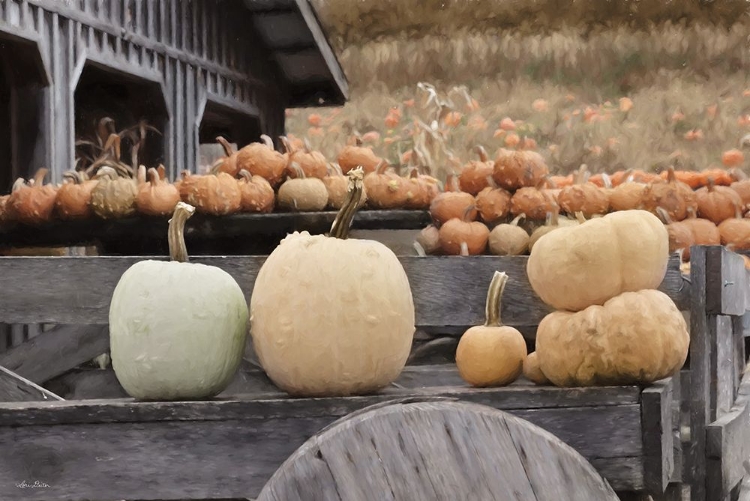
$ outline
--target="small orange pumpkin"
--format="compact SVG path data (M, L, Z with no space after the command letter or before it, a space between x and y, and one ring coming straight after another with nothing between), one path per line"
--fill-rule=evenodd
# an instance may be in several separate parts
M715 224L719 224L726 219L732 218L744 205L740 196L737 192L726 186L716 186L712 177L708 177L708 187L701 188L695 192L697 200L698 208L697 213L699 217L707 219L711 221Z
M493 172L493 178L497 184L501 187L511 191L525 187L536 187L544 180L549 173L548 167L544 159L539 153L529 150L520 150L516 151L501 148L498 152L495 160Z
M441 250L445 255L476 255L483 254L486 249L489 237L489 229L483 223L470 219L470 215L473 210L476 214L474 207L470 207L466 211L463 218L453 218L445 222L439 229L439 242Z
M457 178L453 175L449 175L445 185L445 191L434 198L430 206L430 212L435 225L439 227L451 219L458 219L464 221L473 221L477 219L476 200L471 194L460 191Z
M464 165L459 176L459 182L461 190L475 196L481 191L489 186L488 179L493 176L494 163L489 159L486 151L483 147L478 145L473 149L479 155L479 160L474 160Z

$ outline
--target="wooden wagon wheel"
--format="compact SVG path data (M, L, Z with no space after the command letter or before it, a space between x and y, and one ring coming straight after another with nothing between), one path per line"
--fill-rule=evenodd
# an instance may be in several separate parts
M256 501L416 500L530 501L618 501L617 497L609 485L581 455L551 434L526 421L489 407L461 402L444 401L424 402L383 403L346 416L307 441L280 467L264 487Z

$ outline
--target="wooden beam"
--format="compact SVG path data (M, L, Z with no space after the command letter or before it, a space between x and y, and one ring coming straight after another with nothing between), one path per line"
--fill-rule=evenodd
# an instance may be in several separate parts
M62 398L5 368L0 365L0 402L23 402L44 401L53 400L62 401Z
M476 403L507 411L550 432L592 462L614 487L633 490L642 490L644 457L638 387L621 387L569 389L515 385L509 388L473 389L466 387L391 390L365 397L315 399L293 399L277 394L245 400L190 402L160 402L100 401L20 404L0 404L0 472L0 498L4 501L67 501L73 499L207 499L255 497L274 471L308 438L341 417L371 405L404 398L445 398ZM20 481L45 483L49 488L20 490L15 486Z
M502 308L503 321L509 325L537 325L550 310L531 289L526 274L526 257L519 256L507 257L485 256L463 257L421 257L401 256L400 260L407 274L413 293L418 328L458 332L483 322L486 292L495 270L505 271L509 277ZM131 266L143 258L125 257L22 257L8 258L0 257L0 290L15 290L0 298L0 320L11 323L107 324L110 298L121 275ZM247 296L251 293L256 275L265 260L264 256L209 257L195 255L190 261L220 267L234 277ZM687 293L690 289L679 271L679 263L675 256L660 288L682 308L687 307ZM26 284L20 289L16 288L18 283ZM75 292L70 291L73 284L76 288Z
M643 390L641 412L643 432L643 445L645 454L644 469L646 487L651 494L661 494L665 492L672 476L674 468L673 436L672 429L672 379L657 382Z
M722 246L706 246L707 264L706 274L708 278L706 294L706 312L715 315L744 315L746 311L750 309L750 273L746 270L743 259L738 255Z
M41 384L74 368L106 352L109 348L109 336L107 327L99 325L59 325L0 355L0 365L37 384Z
M733 490L737 487L747 473L744 466L750 459L750 376L746 373L740 388L739 395L731 411L706 426L706 454L708 458L707 467L707 488L709 500L722 500Z

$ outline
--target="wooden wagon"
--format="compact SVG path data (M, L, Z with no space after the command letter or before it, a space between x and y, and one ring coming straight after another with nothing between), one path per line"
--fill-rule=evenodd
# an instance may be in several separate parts
M461 382L452 365L409 365L395 385L375 395L345 398L292 399L277 391L251 363L244 366L229 389L217 399L198 402L137 402L124 397L111 371L76 367L107 349L108 300L119 277L137 257L0 257L0 321L12 323L51 323L57 326L0 356L0 491L3 501L235 499L611 499L610 486L621 499L639 499L647 493L657 500L680 500L686 489L692 501L747 500L742 488L746 459L750 458L750 379L745 375L747 312L750 307L750 277L740 256L719 247L694 247L689 277L682 274L675 255L661 287L688 317L692 339L688 363L679 375L645 387L629 386L569 389L534 385L522 380L506 388L472 389ZM428 334L456 336L482 319L486 290L495 269L509 274L502 310L504 322L519 328L532 345L536 326L549 310L532 292L525 275L526 257L401 257L414 294L418 329ZM249 295L263 256L212 257L201 256L192 261L216 265L228 271Z

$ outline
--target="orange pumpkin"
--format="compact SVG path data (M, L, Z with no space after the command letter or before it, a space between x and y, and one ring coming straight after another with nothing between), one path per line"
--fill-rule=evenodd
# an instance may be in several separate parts
M549 170L543 157L537 152L529 150L514 151L501 148L496 156L493 173L493 179L499 186L508 190L514 190L526 187L535 187L547 177Z
M667 174L667 183L658 178L650 182L645 189L642 198L642 208L656 214L656 210L659 206L665 210L673 221L681 221L687 217L690 209L697 211L697 199L695 194L689 186L677 180L675 174L674 168L670 167Z
M606 191L591 182L587 181L588 172L584 164L579 169L575 185L562 188L557 198L558 204L561 209L570 215L581 212L587 219L594 215L601 215L606 214L609 210L609 197ZM600 176L603 184L605 180Z
M494 164L488 157L486 150L481 146L476 146L474 150L479 155L479 160L473 160L464 165L458 178L461 190L475 196L481 191L489 186L488 178L490 180L493 174Z
M701 188L695 192L697 200L698 208L697 213L699 217L707 219L716 224L720 224L724 220L734 217L737 212L741 210L744 205L740 196L735 190L725 186L716 186L712 177L708 177L708 187Z
M439 227L451 219L458 219L464 221L473 221L477 219L476 200L471 194L460 191L457 178L453 175L449 175L445 185L445 191L434 198L430 206L430 212L435 225Z

